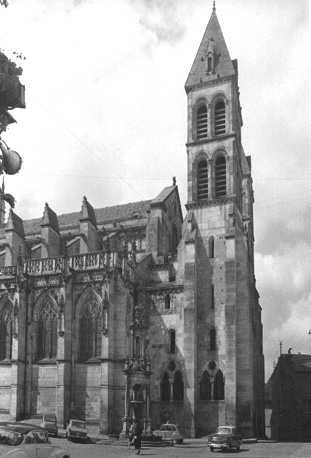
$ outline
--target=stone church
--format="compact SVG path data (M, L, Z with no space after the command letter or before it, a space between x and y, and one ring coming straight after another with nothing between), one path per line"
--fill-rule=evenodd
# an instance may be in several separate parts
M184 218L175 179L153 199L123 205L94 209L85 196L82 201L81 211L58 215L45 203L42 218L23 220L11 210L0 232L0 421L25 418L41 413L56 413L60 426L73 417L84 419L105 433L126 435L129 418L140 419L146 433L168 420L177 424L184 435L192 437L213 432L218 425L234 424L246 435L262 435L264 430L263 408L264 368L261 314L254 272L253 195L250 156L245 155L241 141L242 118L239 94L237 60L231 60L214 8L185 85L187 100L187 139L188 197Z

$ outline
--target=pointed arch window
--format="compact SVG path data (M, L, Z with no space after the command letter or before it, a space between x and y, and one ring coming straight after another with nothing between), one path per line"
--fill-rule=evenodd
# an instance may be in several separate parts
M207 160L203 159L199 161L197 169L197 196L199 201L203 200L208 198L208 167Z
M169 377L167 372L165 372L162 378L161 385L161 400L164 401L170 401L170 384Z
M210 331L210 351L215 351L216 349L216 329L214 328L213 327Z
M170 329L169 332L169 341L170 339L169 346L169 352L173 354L175 353L176 349L176 333L175 329Z
M211 297L211 308L214 309L215 307L215 289L214 284L211 284L211 289L210 293Z
M222 371L219 369L216 374L214 382L214 399L217 400L224 400L224 379Z
M37 321L37 346L37 360L48 359L55 359L57 355L57 313L53 305L48 301L41 308Z
M225 103L223 100L219 100L221 101L216 102L214 110L214 130L215 136L221 135L225 134L226 130L226 112Z
M214 258L214 237L212 236L210 236L208 241L208 245L209 251L208 249L209 257L210 258Z
M201 103L197 109L197 137L198 140L207 138L208 126L208 115L207 108L206 104L202 104Z
M174 401L183 401L184 397L184 386L182 374L180 371L176 371L174 375L173 388L173 397Z
M169 310L171 306L171 302L170 295L168 294L165 295L164 304L165 310Z
M11 307L5 307L2 311L0 318L0 361L6 360L10 360L12 356L12 343L13 327L13 323L11 313Z
M200 399L203 400L211 400L211 381L209 373L206 371L204 371L200 382Z
M79 318L79 361L84 362L91 359L100 357L101 351L101 338L102 322L102 318L99 312L99 308L95 302L90 302L84 309L81 314Z
M215 197L218 198L225 197L226 195L226 159L224 155L220 155L216 158L215 165Z

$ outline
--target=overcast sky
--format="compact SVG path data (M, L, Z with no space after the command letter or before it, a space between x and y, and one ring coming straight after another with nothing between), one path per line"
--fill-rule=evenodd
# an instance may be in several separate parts
M9 8L0 8L0 46L8 54L15 49L25 54L23 81L26 86L26 109L12 112L18 123L10 126L4 137L8 144L22 155L24 162L19 176L6 177L6 190L14 194L17 200L16 212L24 218L41 217L45 201L58 213L79 211L84 193L95 208L155 197L176 175L182 202L186 203L186 95L183 87L212 10L212 0L10 0ZM255 199L256 277L263 312L266 377L270 374L279 351L279 341L283 341L283 350L311 353L311 335L306 334L311 325L311 206L309 13L307 0L216 0L217 13L231 57L238 59L242 110L244 122L243 142L246 153L252 156Z

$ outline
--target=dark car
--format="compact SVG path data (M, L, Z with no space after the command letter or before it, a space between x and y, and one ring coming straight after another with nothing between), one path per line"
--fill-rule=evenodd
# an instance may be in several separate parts
M0 458L16 458L36 458L40 457L51 458L70 458L70 455L68 451L61 447L53 445L50 443L47 431L44 429L33 425L18 423L12 423L5 426L0 426Z
M242 438L240 434L239 434L234 426L219 426L217 430L213 435L209 436L208 443L211 451L218 450L224 451L225 450L232 450L239 451L240 449Z

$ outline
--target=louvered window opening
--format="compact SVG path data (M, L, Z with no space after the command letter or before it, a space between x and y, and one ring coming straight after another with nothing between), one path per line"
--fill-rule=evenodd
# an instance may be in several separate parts
M207 113L207 109L206 105L202 105L198 108L197 113L197 139L203 139L207 137L208 122Z
M221 156L216 160L215 169L215 192L216 198L220 198L226 196L226 162L225 157Z
M215 136L225 134L226 130L226 119L225 104L222 100L215 105Z
M199 162L198 167L198 179L197 183L198 187L198 200L208 199L208 170L207 161L203 160Z

